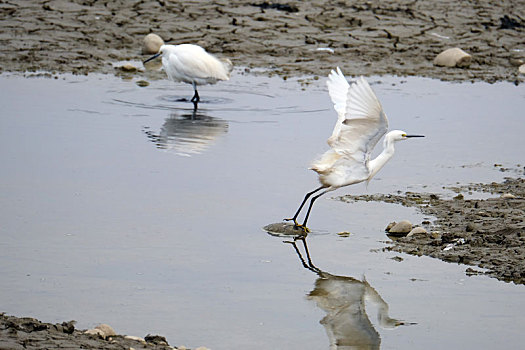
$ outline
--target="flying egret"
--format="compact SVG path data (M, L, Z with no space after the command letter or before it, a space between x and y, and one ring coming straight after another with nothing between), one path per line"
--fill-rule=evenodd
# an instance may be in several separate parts
M394 154L394 142L414 137L425 137L421 135L409 135L405 132L400 130L394 130L387 133L384 139L384 150L374 159L370 159L370 154L381 137L386 133L388 126L388 120L378 99L364 77L360 77L350 86L341 71L338 67L329 74L327 83L328 91L338 116L333 132L327 141L331 149L327 151L318 159L313 162L310 168L318 173L321 186L314 190L307 193L294 216L286 221L293 221L296 227L301 228L305 233L310 231L306 226L314 201L324 194L342 187L370 180L387 162ZM302 224L298 224L297 218L303 207L310 197L321 190L324 190L312 198Z
M221 60L210 54L201 47L197 45L189 44L182 44L178 45L162 45L158 53L144 61L144 64L162 55L162 65L167 74L169 79L175 82L184 82L192 85L194 89L194 95L191 100L196 105L200 100L197 88L198 85L214 84L218 81L224 81L229 80L231 72L233 68L231 61L227 59Z

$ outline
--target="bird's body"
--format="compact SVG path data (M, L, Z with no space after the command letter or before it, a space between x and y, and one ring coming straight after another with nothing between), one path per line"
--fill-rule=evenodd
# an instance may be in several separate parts
M312 163L311 169L318 173L321 186L306 195L301 205L293 218L285 220L293 220L296 226L302 227L307 233L306 223L315 200L322 195L338 188L370 180L386 163L394 155L394 142L421 135L407 135L404 131L394 130L385 135L388 128L388 120L378 99L365 79L361 76L355 84L350 85L338 67L336 71L332 70L327 81L328 90L338 116L332 135L328 138L329 150ZM313 197L302 225L297 224L296 220L302 208L310 196L321 190L325 190ZM370 159L371 152L384 134L384 150L374 159Z
M190 84L194 87L195 93L191 102L199 102L200 99L197 90L198 85L214 84L220 81L229 80L233 65L228 59L221 60L207 52L201 46L190 44L183 44L179 45L162 45L157 54L145 61L146 62L162 55L162 65L169 79L175 82L182 82Z

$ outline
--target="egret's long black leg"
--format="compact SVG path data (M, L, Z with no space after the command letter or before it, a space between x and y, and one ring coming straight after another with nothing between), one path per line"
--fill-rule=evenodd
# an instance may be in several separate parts
M317 199L324 194L330 191L328 190L326 190L317 195L313 197L312 198L310 202L309 207L303 222L301 226L306 229L308 230L306 226L312 207L316 199Z
M193 106L194 106L192 113L191 121L192 119L192 121L196 119L198 108L198 102L193 102Z
M300 206L293 217L291 218L283 219L286 221L294 221L294 225L298 225L297 221L296 220L298 216L304 205L310 196L315 193L324 188L326 187L322 186L306 194Z
M197 103L201 100L200 99L197 89L195 89L194 95L191 100L191 102L196 103Z
M302 264L304 268L309 269L309 267L306 262L302 256L301 252L300 251L297 246L295 238L293 241L284 241L284 243L288 243L292 245Z
M293 245L294 249L300 260L304 268L305 268L314 272L320 276L322 276L323 272L318 268L314 265L311 259L306 242L306 237L302 236L303 237L297 237L292 241L284 241L284 243L288 243ZM307 261L304 259L296 243L297 240L302 240L305 250L307 258Z
M197 87L195 82L192 83L194 90L194 95L191 100L194 104L199 102L200 100L199 93L198 95Z
M312 268L318 269L313 265L313 263L311 259L307 244L306 243L306 238L303 237L302 239L308 263L308 265Z

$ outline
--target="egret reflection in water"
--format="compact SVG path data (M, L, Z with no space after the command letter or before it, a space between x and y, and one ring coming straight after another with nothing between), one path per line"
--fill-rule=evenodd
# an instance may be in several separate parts
M190 156L202 153L208 149L219 138L228 132L228 122L222 119L209 116L199 112L195 107L192 112L183 114L173 113L165 121L158 134L146 127L144 132L151 141L155 144L157 148L183 156Z
M306 237L298 237L291 241L285 242L292 244L303 266L318 275L314 288L306 297L314 302L327 314L320 322L324 327L329 339L331 350L343 350L380 349L381 339L366 313L365 300L372 303L378 308L377 317L379 325L384 328L394 328L401 325L409 325L414 323L408 323L389 317L389 309L388 305L374 288L364 278L361 280L351 277L334 275L321 270L312 263L306 242ZM302 240L306 256L306 260L296 243L297 240Z

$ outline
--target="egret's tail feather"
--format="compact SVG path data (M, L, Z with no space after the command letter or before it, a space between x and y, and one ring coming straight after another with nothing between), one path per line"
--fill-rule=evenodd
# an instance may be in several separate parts
M224 67L228 73L227 74L229 78L230 76L230 75L233 70L233 64L230 59L225 58L221 58L220 60Z

